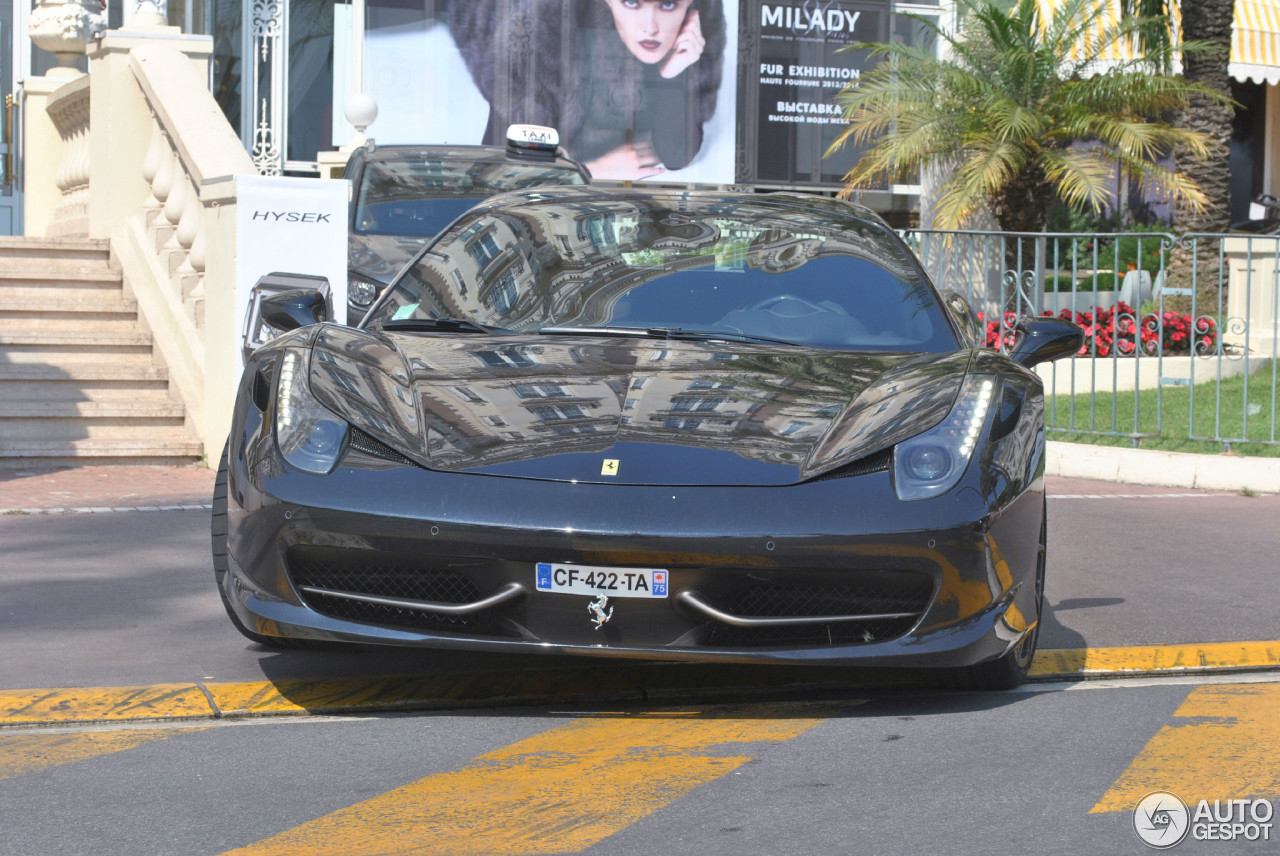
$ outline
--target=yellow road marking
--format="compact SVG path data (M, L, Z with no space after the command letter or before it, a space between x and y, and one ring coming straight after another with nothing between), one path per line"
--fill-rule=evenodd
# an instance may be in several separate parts
M207 730L205 727L180 730L137 730L56 734L20 733L0 736L0 780L122 751L179 734Z
M385 853L460 856L573 853L584 849L663 808L685 794L742 766L752 758L733 749L735 744L790 740L823 721L804 715L803 707L770 705L673 716L615 716L580 719L479 757L460 770L430 776L225 855L241 856L361 856Z
M298 713L314 710L319 712L340 709L358 709L383 699L383 704L393 704L404 695L400 693L390 693L382 698L378 692L391 690L380 682L353 680L312 681L296 680L292 681L266 682L212 683L206 685L218 709L228 715L246 715L272 713Z
M215 714L201 689L195 684L161 684L152 686L11 690L0 690L0 725L49 724L94 721L120 721L163 718L207 717Z
M325 680L260 681L165 684L150 686L0 690L0 726L108 721L138 721L196 717L421 709L587 698L639 697L638 687L651 679L667 689L683 687L691 674L674 665L647 667L638 673L612 668L539 670L505 673L468 673ZM1280 641L1247 642L1080 649L1043 649L1038 652L1029 674L1038 678L1128 676L1146 673L1190 673L1206 670L1280 668ZM753 670L740 684L727 680L722 689L762 687L760 670Z
M1276 756L1276 747L1280 747L1280 684L1262 684L1205 686L1192 691L1174 715L1192 721L1163 726L1090 812L1131 811L1142 797L1155 790L1171 791L1190 805L1202 799L1280 798L1280 762Z
M1030 671L1031 677L1122 675L1132 673L1171 672L1210 669L1271 668L1280 667L1280 641L1213 643L1074 649L1043 649L1037 652Z

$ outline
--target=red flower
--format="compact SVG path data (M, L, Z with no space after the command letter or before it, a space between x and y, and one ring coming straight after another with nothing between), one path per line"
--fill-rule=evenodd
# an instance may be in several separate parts
M1193 342L1198 352L1205 353L1216 346L1216 321L1207 317L1196 318L1171 312L1153 313L1139 317L1129 304L1121 303L1114 309L1102 309L1095 307L1088 312L1073 312L1068 309L1061 310L1056 317L1076 322L1085 331L1085 339L1078 356L1108 356L1113 353L1124 356L1135 356L1141 353L1154 355L1162 353L1191 353L1193 332L1199 337ZM988 322L986 326L986 346L993 349L1014 345L1015 337L1010 331L1018 319L1013 313L1004 313L1002 323ZM1043 312L1043 316L1052 316L1052 312Z

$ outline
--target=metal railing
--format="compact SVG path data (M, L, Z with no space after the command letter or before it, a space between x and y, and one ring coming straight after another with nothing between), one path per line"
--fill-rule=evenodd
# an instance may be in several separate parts
M1277 368L1280 364L1280 235L1241 234L1175 234L1164 232L1082 233L1021 233L909 230L902 233L940 288L958 291L985 320L989 346L1003 350L1011 344L1014 323L1019 315L1052 314L1070 318L1086 329L1086 344L1079 356L1036 368L1046 385L1047 427L1054 432L1128 438L1134 446L1153 436L1216 443L1226 450L1242 444L1280 445L1277 427Z

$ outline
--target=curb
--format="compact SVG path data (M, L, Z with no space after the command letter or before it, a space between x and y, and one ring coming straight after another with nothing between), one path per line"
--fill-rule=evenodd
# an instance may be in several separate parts
M1280 669L1280 641L1255 641L1251 642L1212 643L1073 649L1046 649L1038 651L1029 673L1029 680L1094 679L1146 675L1203 674L1230 671L1265 670Z
M5 508L0 508L0 516L22 516L68 514L92 514L138 512L197 511L210 511L213 506L209 503L187 503L189 504L130 506L100 506Z
M552 703L646 702L661 697L686 699L701 692L791 692L801 689L847 689L851 685L840 669L823 671L830 679L777 685L735 684L731 672L725 685L711 688L697 672L674 672L666 664L662 689L654 692L633 679L656 667L643 667L631 673L616 669L572 669L497 673L316 680L186 683L145 686L0 690L0 729L24 726L60 726L295 715L367 714L405 711L503 707ZM1154 675L1188 675L1236 671L1280 670L1280 641L1245 642L1086 649L1046 649L1038 653L1028 678L1033 681L1075 680Z
M1123 483L1214 490L1238 491L1247 490L1260 493L1280 493L1280 458L1242 457L1226 455L1210 455L1101 446L1050 440L1046 445L1046 474L1054 476Z

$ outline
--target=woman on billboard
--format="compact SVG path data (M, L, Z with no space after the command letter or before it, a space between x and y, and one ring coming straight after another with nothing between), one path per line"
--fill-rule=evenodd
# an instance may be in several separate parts
M503 144L507 125L518 122L549 125L558 129L563 145L599 179L639 180L688 166L703 145L703 126L714 112L721 80L726 26L722 0L471 0L450 5L450 25L456 42L476 84L491 105L484 143Z

